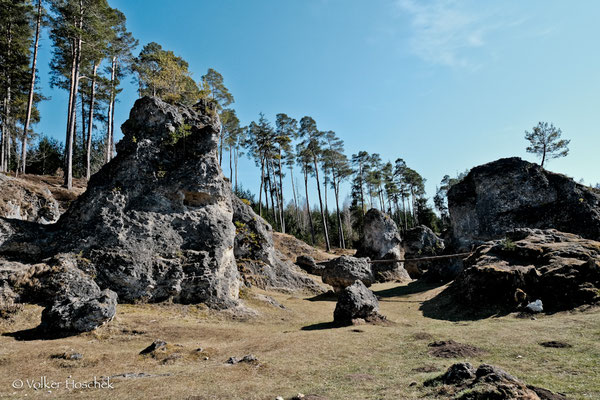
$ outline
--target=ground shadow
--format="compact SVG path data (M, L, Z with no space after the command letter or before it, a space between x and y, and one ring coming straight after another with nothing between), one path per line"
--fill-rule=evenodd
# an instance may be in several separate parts
M431 283L423 281L418 280L410 282L408 285L400 285L396 287L384 290L374 291L375 295L380 298L399 297L419 293L434 289L443 285L443 283Z
M346 327L351 325L346 325L342 324L332 321L328 322L325 322L308 325L301 328L302 331L307 331L322 330L340 328Z
M12 332L8 332L2 333L2 336L8 337L12 337L19 341L47 340L53 340L60 339L77 335L77 333L61 332L51 332L39 326L38 327Z
M419 309L422 311L424 317L441 320L451 321L455 322L462 321L471 321L508 315L511 311L497 307L477 307L476 305L466 304L460 301L461 297L461 293L456 293L456 289L451 286L449 286L433 298L423 302Z
M320 294L310 298L305 299L312 302L319 301L328 301L337 302L338 297L336 293L330 290L328 291Z

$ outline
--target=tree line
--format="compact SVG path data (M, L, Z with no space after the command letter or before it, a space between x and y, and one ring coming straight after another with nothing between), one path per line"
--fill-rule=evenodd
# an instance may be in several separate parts
M168 102L192 105L202 98L209 98L216 103L222 126L218 154L220 165L228 158L229 178L236 193L250 201L258 213L269 221L276 230L293 234L314 244L321 243L329 250L333 246L345 248L360 237L366 209L376 208L390 215L403 231L422 223L440 233L450 225L446 197L448 189L465 175L443 177L432 201L439 214L429 206L425 191L425 179L401 158L385 162L378 153L361 152L347 156L343 140L333 131L320 129L313 117L305 116L297 120L284 113L277 114L273 124L263 114L243 127L233 107L234 98L224 83L223 75L211 68L196 83L186 60L154 42L148 43L134 56L138 42L127 29L125 15L105 0L0 0L0 98L0 172L49 174L62 169L65 187L72 188L73 177L88 178L115 155L114 116L122 81L129 76L134 76L139 96L156 96ZM40 37L46 31L52 43L51 75L50 86L69 91L64 144L48 137L37 137L34 127L40 120L39 103L45 100L39 85L37 59ZM560 139L560 130L541 123L525 136L531 144L527 151L542 155L542 160L566 155L568 142ZM244 189L238 178L239 159L245 155L254 161L260 172L258 197ZM347 181L351 188L350 203L342 198L341 185ZM292 190L290 200L283 195L290 185ZM312 207L310 203L310 197L316 197L319 205Z

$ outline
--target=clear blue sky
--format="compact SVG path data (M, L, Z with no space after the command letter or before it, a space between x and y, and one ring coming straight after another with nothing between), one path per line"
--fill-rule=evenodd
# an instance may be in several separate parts
M142 45L154 40L188 61L197 81L211 67L222 73L236 101L234 105L244 125L264 112L271 121L281 111L298 119L307 114L315 118L320 129L334 131L345 140L348 156L361 150L380 153L384 162L401 157L427 179L427 195L431 197L444 174L454 174L501 157L518 156L535 162L536 158L525 152L524 132L543 120L555 123L571 141L569 157L549 162L547 168L593 184L599 182L600 122L600 23L600 2L593 0L568 1L536 0L479 1L355 0L108 0L126 14L129 29ZM43 38L40 59L41 85L45 94L53 98L41 105L42 119L36 130L64 140L67 92L49 89L47 70L51 45L47 35ZM135 86L126 78L116 113L116 127L121 125L136 97ZM240 177L244 185L256 192L259 176L251 161L243 161Z

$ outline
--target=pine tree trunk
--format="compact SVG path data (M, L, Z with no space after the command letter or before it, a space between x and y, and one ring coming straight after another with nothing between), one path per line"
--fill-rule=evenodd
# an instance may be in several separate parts
M314 227L312 219L312 215L310 207L308 192L308 172L306 166L304 168L305 196L306 194L306 205L309 219L309 223L311 234L312 245L314 246L315 244L315 234Z
M280 205L280 213L281 227L281 231L282 233L286 233L285 219L284 210L283 189L282 178L283 173L282 172L282 156L281 145L279 148L279 183Z
M235 187L236 193L238 190L238 149L236 146L235 151L235 166L234 164L235 170Z
M10 73L7 73L7 79L6 96L4 100L3 136L2 156L3 156L1 168L1 172L9 172L10 164L10 152L11 124L10 120L11 116L11 101L12 81ZM12 47L12 26L9 22L7 29L7 59L11 59Z
M25 123L21 148L22 153L21 158L22 166L21 170L24 175L26 173L27 151L27 136L31 119L31 113L35 88L37 55L39 44L39 36L42 12L42 7L41 0L38 0L38 10L36 22L36 30L32 63L31 80L29 92Z
M261 177L259 191L259 216L262 217L262 192L264 181L264 157L261 157Z
M233 168L232 164L233 152L233 146L230 146L229 149L229 160L230 178L230 183L233 187Z
M111 64L111 81L110 86L109 105L107 119L107 128L105 156L105 162L107 163L112 160L113 152L113 130L114 124L113 120L114 112L114 104L115 92L114 82L115 84L116 57L113 57Z
M93 123L94 114L95 96L95 92L97 69L99 64L94 63L92 79L91 88L90 102L89 107L88 128L86 148L86 180L90 181L89 180L91 176L91 147L92 143Z
M72 73L73 79L73 92L71 108L71 116L69 132L68 132L66 145L67 149L67 155L65 177L65 181L64 183L67 189L72 189L73 167L73 142L76 126L75 122L76 116L75 112L77 95L78 95L79 78L79 70L81 59L82 39L81 34L77 39L77 44L75 50L75 61L74 70ZM80 31L83 27L83 0L79 0L79 11L80 9L79 20L79 26Z
M293 192L294 200L294 204L296 219L297 223L301 222L300 221L300 220L298 212L298 204L295 184L294 181L293 169L290 165L290 174Z
M345 249L345 241L342 222L340 210L339 205L339 181L336 182L334 178L334 191L336 204L336 208L338 223L338 234L339 244L340 248Z
M326 251L329 252L331 249L328 234L327 223L324 211L321 193L318 170L317 157L313 156L314 165L315 169L315 174L318 192L319 202L322 219L326 247Z
M271 211L273 216L274 226L275 230L278 230L278 222L276 208L276 204L274 200L273 195L274 189L273 191L272 167L272 163L270 158L267 162L267 181L268 185L266 187L268 186L268 192L270 196L271 204Z

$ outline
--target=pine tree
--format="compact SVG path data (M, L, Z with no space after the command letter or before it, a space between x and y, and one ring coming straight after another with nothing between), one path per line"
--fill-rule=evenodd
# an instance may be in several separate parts
M134 61L133 69L137 76L140 97L148 95L158 97L167 102L175 103L176 102L188 105L193 105L202 97L200 89L191 77L191 73L188 69L189 65L183 58L177 56L171 51L163 50L162 46L154 42L151 42L143 47L139 55Z
M532 153L542 157L541 166L543 169L546 159L553 159L567 156L569 151L568 147L570 140L561 139L562 131L553 125L546 122L539 122L538 125L533 128L531 132L525 131L525 139L529 141L530 145L526 149L528 153Z
M29 131L31 120L32 110L34 106L35 87L37 71L36 67L37 63L37 56L39 44L39 39L42 22L43 9L42 0L38 0L37 5L35 38L34 42L31 72L31 83L29 89L26 115L21 144L21 171L24 175L26 172L27 156L27 147Z
M25 120L26 108L28 93L31 83L30 50L33 33L31 26L33 8L28 1L18 0L0 0L0 96L2 100L1 106L0 171L6 172L13 168L13 164L17 165L19 161L15 162L12 156L20 154L16 151L17 139L19 135L17 124L20 120ZM24 131L23 135L29 133Z
M303 141L303 147L311 156L313 164L313 171L316 181L321 217L325 240L326 250L329 251L331 250L328 233L327 220L326 220L321 191L318 166L322 157L324 132L318 130L316 123L313 118L306 116L300 120L299 136Z

